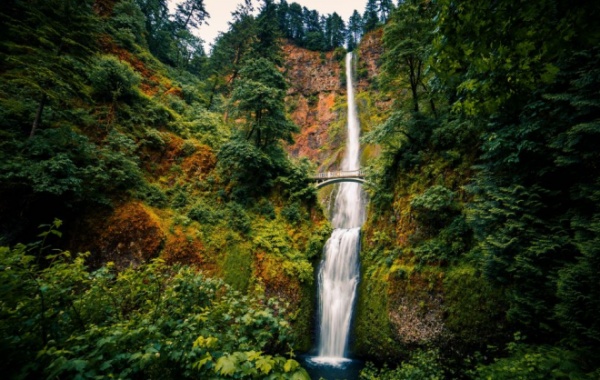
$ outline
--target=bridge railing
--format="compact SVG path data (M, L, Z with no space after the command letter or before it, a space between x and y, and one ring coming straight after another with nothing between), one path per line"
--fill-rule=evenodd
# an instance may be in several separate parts
M366 173L362 170L343 171L339 170L340 171L334 171L317 173L312 177L317 180L322 179L349 178L364 178Z

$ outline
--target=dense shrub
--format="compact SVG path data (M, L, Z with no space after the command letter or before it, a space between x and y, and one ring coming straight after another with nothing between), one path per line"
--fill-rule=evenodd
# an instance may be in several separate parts
M109 101L122 100L130 100L134 98L137 93L137 88L141 80L139 74L136 73L128 63L124 62L113 56L106 55L98 57L89 75L92 85L94 94L100 99Z
M166 265L159 261L133 269L117 272L111 263L93 272L88 271L85 264L85 255L73 255L68 252L57 252L42 259L46 236L60 234L55 228L61 223L56 223L41 235L42 242L28 246L0 247L0 369L7 378L71 378L88 379L117 377L123 379L146 378L176 379L199 378L283 378L308 379L307 374L296 361L280 356L293 343L286 311L277 300L242 296L218 280L209 279L190 267Z

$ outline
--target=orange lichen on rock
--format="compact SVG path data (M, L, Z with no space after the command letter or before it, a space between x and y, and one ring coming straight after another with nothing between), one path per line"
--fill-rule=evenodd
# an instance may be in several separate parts
M197 266L207 273L212 274L216 272L216 265L206 258L204 245L199 240L185 235L182 231L178 230L171 234L169 234L166 239L165 245L163 250L161 256L168 264L180 263L184 264Z
M197 145L194 153L190 156L185 158L180 166L188 179L196 179L201 180L205 178L207 174L211 172L215 168L217 161L216 157L211 148L205 145Z
M279 258L271 256L262 252L258 252L255 257L254 266L254 276L264 287L266 297L277 297L290 303L290 309L295 309L299 304L301 300L302 294L298 280L289 276L282 270L283 266L283 261Z
M116 208L108 215L92 215L79 227L84 230L79 236L85 236L85 241L74 242L77 248L82 251L88 250L92 253L91 258L93 263L98 265L108 262L114 262L116 267L122 269L131 265L136 266L158 256L165 242L165 235L162 231L157 217L150 209L139 202L133 201L121 205Z
M367 75L359 79L357 85L358 91L363 91L367 89L372 81L372 79L377 77L380 71L379 64L381 60L381 56L383 53L383 45L382 43L383 31L382 27L366 34L361 40L359 47L359 55L361 59L361 65L366 66L367 71Z

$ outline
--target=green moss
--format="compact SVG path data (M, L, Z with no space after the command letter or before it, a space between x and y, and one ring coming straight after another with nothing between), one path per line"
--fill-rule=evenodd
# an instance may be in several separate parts
M223 276L225 281L235 289L243 293L245 293L248 289L252 273L253 256L249 248L243 245L238 245L229 248L226 253L223 263Z
M494 340L503 341L509 335L504 317L506 309L505 299L501 290L492 286L471 266L465 264L452 268L447 272L443 282L444 292L444 306L447 317L445 323L453 338L459 346L469 346L474 347L485 346L487 342Z
M356 355L380 362L394 361L396 357L401 356L402 349L398 342L394 340L388 315L388 288L389 284L381 275L367 276L363 274L367 272L363 266L357 305L355 315L355 340L353 349Z

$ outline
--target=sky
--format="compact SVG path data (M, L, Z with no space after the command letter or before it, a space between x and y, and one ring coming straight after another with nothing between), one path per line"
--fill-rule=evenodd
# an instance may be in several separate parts
M231 14L236 8L238 4L244 2L241 0L204 0L206 11L211 15L208 20L209 25L203 24L196 34L205 41L205 48L207 52L210 51L210 46L220 32L224 32L228 30L228 23L231 19ZM349 18L355 9L362 15L366 6L367 0L286 0L290 4L295 2L311 10L317 10L322 16L336 12L347 22ZM176 4L184 0L168 0L172 11ZM258 9L260 1L253 0L253 4Z

